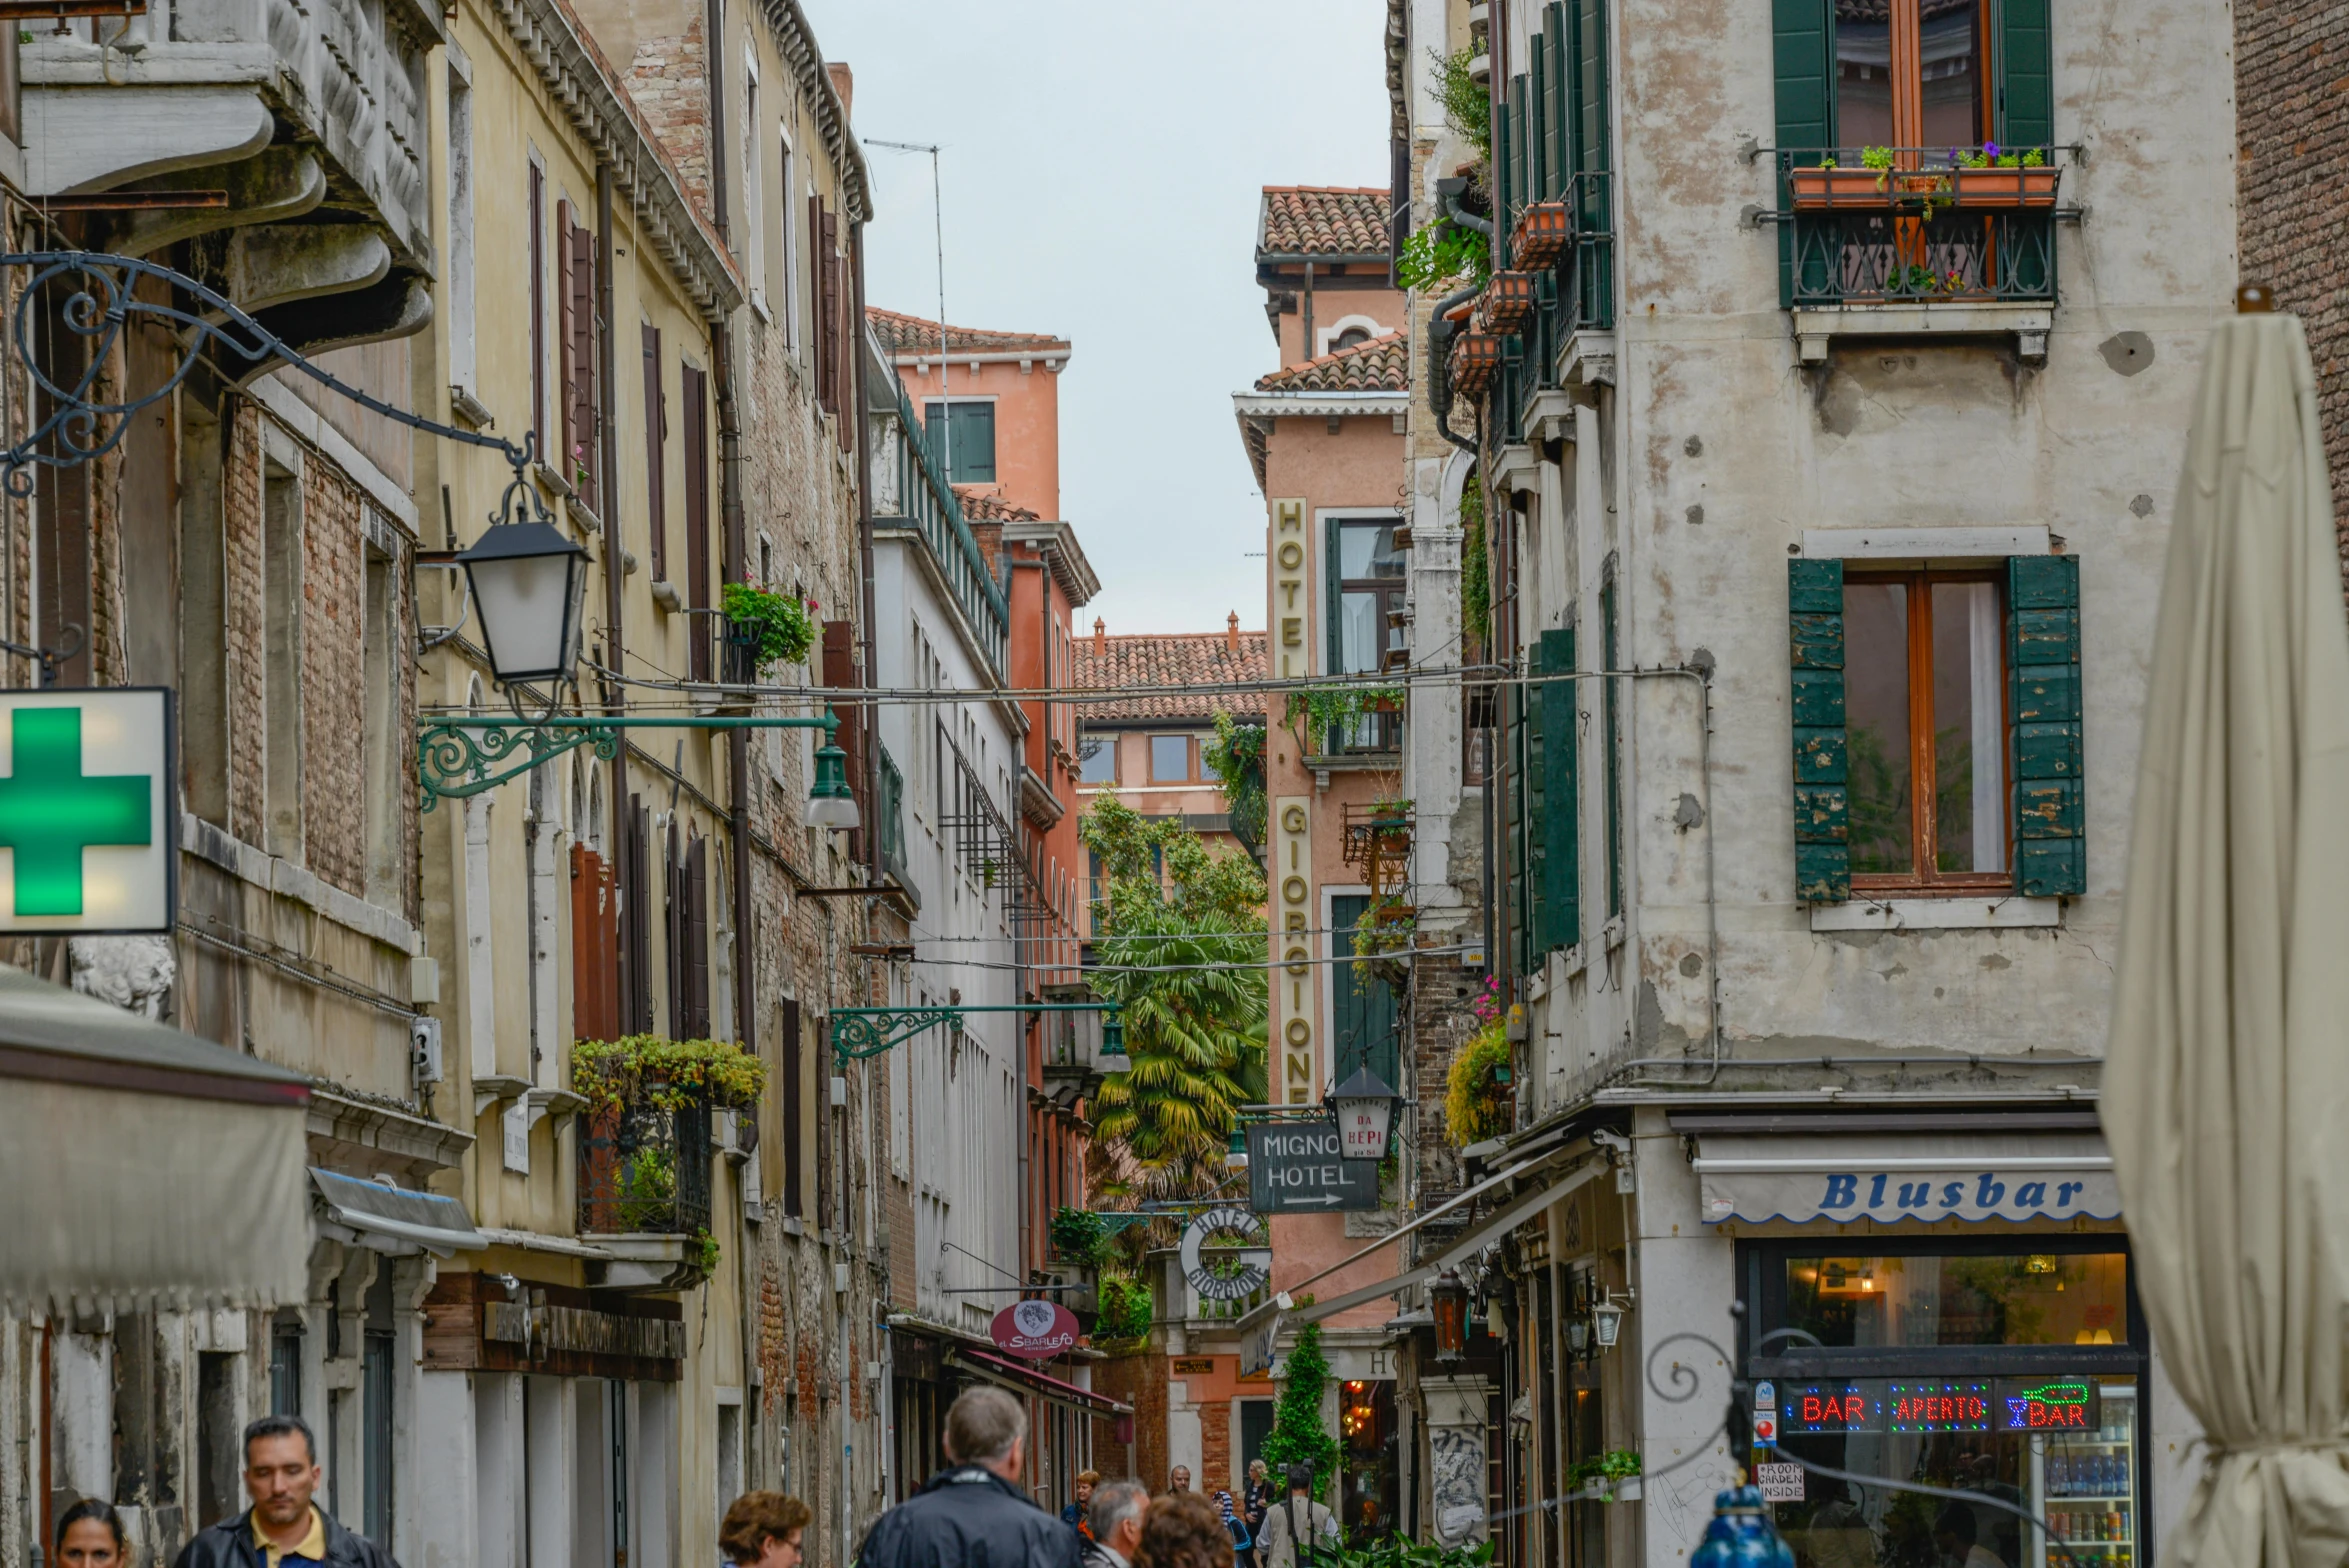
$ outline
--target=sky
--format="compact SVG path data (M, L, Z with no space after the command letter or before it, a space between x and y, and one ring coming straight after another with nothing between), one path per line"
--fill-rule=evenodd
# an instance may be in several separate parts
M1085 635L1098 614L1112 633L1221 631L1231 610L1252 630L1265 620L1264 505L1240 440L1230 398L1277 364L1252 263L1259 188L1266 184L1385 185L1388 159L1382 0L801 0L825 56L854 70L853 126L860 137L940 145L946 318L955 325L1057 333L1074 344L1060 384L1062 509L1103 588L1076 616ZM938 313L940 271L928 156L867 147L878 211L867 231L867 303L932 318Z

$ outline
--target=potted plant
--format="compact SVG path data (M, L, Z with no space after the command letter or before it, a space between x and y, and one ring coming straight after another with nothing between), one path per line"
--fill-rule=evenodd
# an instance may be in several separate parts
M1977 151L1953 150L1955 197L1958 206L1976 208L2021 208L2052 207L2057 197L2059 170L2048 162L2044 149L2002 151L1996 143L1987 143Z

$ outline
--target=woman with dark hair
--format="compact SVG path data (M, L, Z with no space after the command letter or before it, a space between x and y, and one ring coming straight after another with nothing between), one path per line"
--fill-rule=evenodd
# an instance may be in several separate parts
M65 1510L58 1522L55 1547L56 1568L128 1568L130 1555L121 1519L113 1507L95 1499L84 1499Z
M1170 1492L1154 1500L1146 1513L1135 1557L1135 1568L1233 1568L1232 1539L1216 1506L1197 1492Z
M1236 1568L1254 1568L1253 1538L1246 1522L1236 1511L1232 1494L1226 1490L1218 1490L1212 1495L1233 1546Z

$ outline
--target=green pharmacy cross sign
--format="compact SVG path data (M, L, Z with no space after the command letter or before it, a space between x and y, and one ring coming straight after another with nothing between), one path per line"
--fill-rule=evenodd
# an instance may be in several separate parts
M6 771L0 774L0 851L6 851L6 879L0 882L0 931L20 934L165 931L173 924L176 899L175 835L171 813L172 737L170 691L152 688L97 688L74 691L0 691L0 734L5 736Z

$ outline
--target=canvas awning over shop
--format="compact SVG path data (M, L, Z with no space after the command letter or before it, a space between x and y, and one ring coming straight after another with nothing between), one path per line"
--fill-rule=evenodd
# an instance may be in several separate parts
M323 1227L349 1232L344 1238L391 1252L428 1251L443 1257L459 1252L480 1250L489 1245L459 1200L312 1167L309 1174L319 1197Z
M956 1341L945 1345L945 1358L948 1363L983 1379L1028 1393L1082 1414L1110 1417L1132 1416L1132 1407L1106 1396L1050 1376L1011 1359L981 1351Z
M2095 1132L1999 1132L1985 1130L1953 1133L1699 1134L1693 1166L1699 1177L1702 1218L1707 1222L1902 1220L2115 1219L2122 1210L2104 1139Z
M0 1224L0 1307L49 1311L262 1306L302 1300L311 1241L304 1148L309 1086L303 1076L0 965Z

